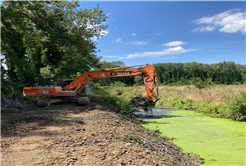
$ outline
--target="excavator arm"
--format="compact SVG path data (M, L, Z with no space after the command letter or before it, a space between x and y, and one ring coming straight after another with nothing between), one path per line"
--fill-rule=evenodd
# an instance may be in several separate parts
M157 87L158 88L157 84L158 84L158 78L156 73L152 65L148 64L146 64L144 69L142 70L123 70L128 68L137 67L135 66L127 66L118 68L104 69L100 71L92 71L84 73L79 76L75 79L68 85L64 87L64 90L74 90L78 95L82 95L80 93L85 86L89 83L89 81L100 78L111 77L131 76L136 75L142 75L145 86L145 87L147 94L148 100L152 100L152 102L154 98L156 101L160 98L153 96L154 85L156 85ZM157 90L157 96L158 94L158 89Z

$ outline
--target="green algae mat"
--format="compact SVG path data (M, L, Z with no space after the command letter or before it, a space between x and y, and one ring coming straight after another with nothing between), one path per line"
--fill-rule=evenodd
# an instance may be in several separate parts
M182 152L192 152L195 154L200 155L201 158L204 158L204 165L222 166L226 165L231 166L242 165L246 165L245 158L246 160L245 147L246 149L245 140L245 130L246 122L241 122L233 121L228 119L212 118L202 114L203 113L197 113L193 111L180 110L160 109L167 113L161 116L162 118L147 119L147 118L142 119L143 121L142 125L150 130L157 129L161 132L161 135L176 138L172 142L182 148Z

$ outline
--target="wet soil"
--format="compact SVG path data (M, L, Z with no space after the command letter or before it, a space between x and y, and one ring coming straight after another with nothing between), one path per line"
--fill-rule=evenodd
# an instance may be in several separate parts
M87 106L78 106L73 103L64 103L50 106L43 108L39 108L34 104L26 104L26 110L21 110L14 108L5 108L1 110L1 165L8 166L23 165L27 166L59 165L65 166L74 165L113 165L111 166L120 165L173 165L177 166L196 165L191 162L189 155L180 152L180 148L168 141L166 137L160 136L158 132L149 130L136 123L134 118L127 117L120 114L116 108L96 98L92 98L91 103Z

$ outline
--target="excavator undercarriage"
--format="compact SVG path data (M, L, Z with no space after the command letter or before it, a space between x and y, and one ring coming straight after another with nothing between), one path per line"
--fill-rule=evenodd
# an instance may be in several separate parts
M90 102L90 98L88 97L61 97L57 98L49 98L39 99L37 102L37 106L40 107L44 107L50 105L54 103L76 103L81 106L84 106L89 104Z

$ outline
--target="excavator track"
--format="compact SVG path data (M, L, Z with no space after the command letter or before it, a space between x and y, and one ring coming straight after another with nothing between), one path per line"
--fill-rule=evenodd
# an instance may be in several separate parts
M64 97L62 98L54 98L56 99L49 98L39 99L37 102L37 106L40 107L45 107L50 105L54 103L62 103L66 102L69 103L73 102L71 103L76 103L81 106L85 106L89 104L90 102L90 98L88 97Z
M39 99L37 102L37 106L40 107L45 107L49 105L50 105L50 101L49 103L50 99Z
M90 98L88 97L79 97L78 100L78 105L83 106L88 105L90 102Z

